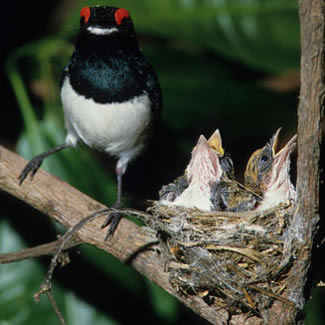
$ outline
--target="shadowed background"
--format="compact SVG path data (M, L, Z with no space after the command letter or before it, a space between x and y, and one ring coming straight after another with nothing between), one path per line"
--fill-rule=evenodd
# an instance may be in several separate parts
M130 166L124 178L124 202L130 207L145 209L148 200L156 199L160 187L182 174L189 159L190 153L200 134L208 137L216 128L220 129L225 149L234 160L237 178L241 179L248 157L255 149L264 145L278 127L282 127L281 138L283 144L296 132L299 85L299 67L300 53L297 2L293 0L202 1L198 0L115 1L53 1L49 3L37 0L30 3L4 4L3 12L7 19L1 21L3 33L1 56L2 68L1 78L2 106L0 137L1 144L21 154L27 159L63 142L65 134L58 84L60 74L72 53L74 38L79 28L79 12L83 6L97 4L119 6L130 10L142 50L157 71L164 96L164 106L162 121L147 151ZM174 299L132 270L96 248L83 246L71 251L72 263L55 274L54 294L69 324L127 324L136 319L145 324L184 324L190 322L205 324ZM36 261L27 261L0 266L0 320L15 324L58 324L55 316L45 298L38 306L32 299L45 274L50 258L42 258ZM47 159L42 167L73 185L94 198L108 205L115 201L115 189L114 160L81 145L77 148L61 152ZM0 252L6 252L54 240L63 229L27 206L1 192L0 197ZM321 301L324 289L313 289L313 297L307 308L307 324L321 324L324 317ZM321 267L316 263L312 273L315 284L321 277ZM316 256L321 256L322 245L316 252Z

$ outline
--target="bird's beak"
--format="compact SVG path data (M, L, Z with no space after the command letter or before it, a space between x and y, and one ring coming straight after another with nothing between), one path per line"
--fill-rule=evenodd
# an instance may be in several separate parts
M287 143L283 148L274 155L274 159L272 165L272 170L270 176L266 179L264 183L265 189L271 188L271 187L275 186L278 188L282 186L287 186L290 175L289 176L290 166L290 154L295 149L297 136L298 135L294 135Z
M202 135L201 135L195 147L193 148L192 155L190 162L186 169L186 173L190 181L194 177L205 178L211 181L221 177L221 169L218 154L213 150L209 144L207 139Z
M196 146L200 146L200 147L202 146L207 147L208 143L207 145L207 139L203 136L205 135L200 135L199 139Z
M274 157L278 148L279 140L279 136L281 129L280 127L273 136L270 141L270 143L272 147L273 157Z
M190 161L186 169L185 170L185 174L189 175L188 174L190 169L191 171L192 166L197 165L198 158L202 156L202 153L206 152L209 150L211 150L209 146L206 138L202 135L201 134L197 142L192 151L191 156L192 156Z
M208 143L208 140L202 135L200 135L200 136L197 143L192 152L192 156L201 155L205 152L207 152L211 151L211 149Z
M212 134L208 140L208 143L210 147L216 151L220 158L224 156L224 150L222 146L222 142L221 135L219 129L216 129L214 133Z
M274 159L276 164L281 168L289 158L289 157L291 153L295 148L296 144L297 134L293 136L282 149L275 154Z

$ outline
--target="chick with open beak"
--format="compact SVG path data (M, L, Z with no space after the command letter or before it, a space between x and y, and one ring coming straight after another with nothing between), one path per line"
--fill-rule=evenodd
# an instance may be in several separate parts
M213 134L212 134L208 140L208 143L211 148L215 151L219 158L220 166L221 164L222 175L221 179L228 178L234 178L234 165L232 160L228 153L226 154L223 147L221 135L219 129L216 129Z
M263 199L258 206L257 210L267 209L288 201L296 199L296 193L295 188L290 179L290 155L295 148L297 135L294 135L280 151L277 151L279 134L281 129L278 129L269 142L262 148L255 151L251 156L248 162L245 173L245 186L258 194L263 196Z
M275 154L275 151L277 146L278 136L280 129L278 129L272 138L267 142L265 146L253 152L248 161L244 175L245 182L245 186L253 191L259 195L262 195L264 191L264 180L267 179L270 173Z
M173 183L163 187L160 192L160 201L162 204L182 206L188 208L196 208L205 211L211 211L213 207L211 200L211 187L214 182L219 182L223 173L218 153L210 146L207 139L202 134L192 152L191 159L185 171L184 176L180 177Z
M292 183L290 179L290 156L296 146L297 135L294 135L281 150L276 153L274 157L270 173L263 181L263 200L259 205L257 209L259 210L266 209L273 207L281 203L285 203L289 201L296 201L296 192L295 187Z
M235 212L246 211L254 209L260 198L251 191L248 190L241 184L235 180L234 172L234 168L232 160L229 156L224 154L224 150L222 146L222 139L219 130L216 130L208 140L209 145L215 150L220 158L220 162L223 173L220 180L212 184L211 189L211 199L214 211L224 211Z

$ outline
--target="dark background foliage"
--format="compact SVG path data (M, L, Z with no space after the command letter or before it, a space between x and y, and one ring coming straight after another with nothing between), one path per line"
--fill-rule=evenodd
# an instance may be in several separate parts
M297 121L296 113L299 90L299 24L296 0L258 0L242 1L182 0L130 1L124 0L118 2L98 1L94 4L113 5L129 9L134 22L143 51L157 71L164 95L164 108L161 125L147 151L131 165L125 177L124 194L125 204L144 210L148 200L156 199L159 188L183 173L192 148L201 133L208 137L216 128L220 129L226 151L230 153L235 163L237 177L241 179L249 155L268 140L278 127L282 127L282 144L295 133ZM7 2L2 5L2 39L0 83L3 96L0 134L1 144L18 152L28 159L34 155L63 142L65 134L62 109L59 98L58 79L73 50L73 40L78 30L80 9L86 5L94 5L93 1L36 1L19 3ZM170 296L128 267L95 248L84 245L71 251L72 263L55 273L54 294L69 324L123 324L138 320L145 324L161 324L204 323ZM50 258L42 258L36 261L26 261L0 266L0 323L21 324L58 324L55 316L45 298L37 306L31 297L42 281ZM115 199L114 161L81 145L77 148L50 157L43 167L105 204L111 204ZM64 230L31 208L1 192L0 197L0 252L7 252L53 240ZM324 314L321 301L324 294L322 289L314 289L307 310L307 324L321 324ZM321 279L321 263L314 263L311 286ZM322 255L321 244L314 253L318 260Z

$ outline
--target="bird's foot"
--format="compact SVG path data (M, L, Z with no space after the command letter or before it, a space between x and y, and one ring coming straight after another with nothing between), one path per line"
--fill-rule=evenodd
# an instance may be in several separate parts
M121 212L116 211L112 211L110 208L108 211L108 216L107 218L101 227L102 229L108 226L109 226L105 237L105 241L111 236L112 236L116 229L119 223L122 216ZM121 208L121 204L115 204L111 207L114 209L118 209Z
M35 156L31 161L29 161L22 171L18 178L19 182L20 186L28 176L29 174L30 176L31 180L40 167L42 163L44 158L42 155L37 155L39 156Z

